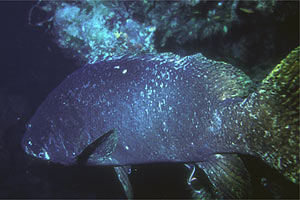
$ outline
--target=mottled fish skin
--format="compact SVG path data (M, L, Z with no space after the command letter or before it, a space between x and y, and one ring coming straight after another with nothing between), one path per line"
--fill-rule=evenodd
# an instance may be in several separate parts
M210 155L222 152L248 152L235 136L222 132L223 122L220 112L224 108L233 106L241 102L242 98L225 98L214 91L218 91L217 83L218 79L210 77L211 73L218 65L230 65L209 60L199 54L182 58L171 54L162 54L131 57L122 57L118 59L110 59L94 64L84 66L73 73L54 90L42 104L30 121L23 142L23 148L29 154L43 159L65 164L71 164L75 162L78 155L91 143L105 133L111 130L117 130L117 144L113 151L106 154L97 149L90 157L87 163L98 165L123 165L156 162L193 162L206 160Z
M246 99L241 106L243 110L241 113L241 109L236 109L236 113L241 120L246 124L244 134L251 151L272 167L276 169L287 178L294 183L299 184L299 178L300 170L299 159L300 145L299 141L300 129L300 109L299 102L300 82L299 63L300 47L298 47L290 52L272 71L262 82L260 87Z
M240 103L230 106L224 107L219 109L220 117L223 121L222 131L221 132L229 137L237 137L239 140L226 140L238 146L244 145L248 155L250 154L260 158L270 166L276 169L289 180L298 185L300 171L299 158L300 142L299 144L300 126L299 102L300 82L299 63L300 47L297 47L273 69L271 73L265 78L255 92L252 93Z

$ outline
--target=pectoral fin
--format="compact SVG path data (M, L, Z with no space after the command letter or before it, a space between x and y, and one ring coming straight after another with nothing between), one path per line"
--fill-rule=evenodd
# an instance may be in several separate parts
M208 161L204 162L199 162L195 164L198 167L204 171L207 176L212 187L203 188L199 189L194 189L193 193L193 197L198 198L222 198L235 199L250 198L252 193L250 178L249 174L242 161L236 154L217 154L210 157ZM196 179L190 178L191 181L195 181Z
M133 193L132 188L128 175L128 166L117 166L119 167L114 167L114 168L119 180L120 181L125 192L128 199L132 199L133 197Z
M198 199L203 199L203 200L207 199L211 199L213 198L212 193L213 195L212 185L205 174L203 170L199 168L196 164L185 164L186 167L190 170L190 174L187 179L187 183L190 188L192 189L193 197L197 198Z
M97 148L97 155L96 155L98 160L100 159L104 159L113 152L117 144L117 138L118 140L117 133L115 130L111 130L106 133L98 138L86 147L77 157L77 163L80 165L87 164L88 159L93 156L93 154L96 150Z

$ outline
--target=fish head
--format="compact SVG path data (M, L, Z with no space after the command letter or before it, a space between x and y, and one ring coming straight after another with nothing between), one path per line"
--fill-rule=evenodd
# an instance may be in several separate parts
M23 149L27 154L41 159L48 160L49 160L49 157L48 152L42 150L44 149L43 144L37 141L38 138L36 137L32 137L32 133L36 132L33 130L39 128L36 126L32 126L31 122L26 125L26 132L22 140L22 144L21 145Z
M78 131L82 131L83 125L80 117L69 113L70 109L66 108L63 109L60 105L59 101L54 99L56 95L54 93L54 98L51 93L47 98L41 105L26 126L26 131L23 137L22 142L22 147L25 152L29 155L33 156L37 158L45 160L52 161L63 164L74 164L76 155L81 151L80 145L76 143L79 140L76 140L66 133L74 133L74 137Z
M49 161L66 165L71 165L77 163L88 162L91 164L104 165L118 165L117 159L110 158L109 162L104 162L105 158L113 152L116 147L118 136L118 130L109 130L108 132L100 131L93 131L97 129L97 127L91 128L89 123L84 123L79 115L73 115L74 110L68 113L68 109L64 109L64 112L52 112L53 103L58 101L48 101L48 99L42 103L42 104L26 126L26 131L22 140L22 148L28 155L36 157L36 158ZM58 105L56 105L58 110L63 109ZM97 132L97 134L88 134L91 132Z

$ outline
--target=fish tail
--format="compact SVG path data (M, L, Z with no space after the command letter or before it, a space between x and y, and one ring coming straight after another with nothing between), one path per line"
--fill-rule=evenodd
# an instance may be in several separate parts
M262 82L257 91L251 94L245 101L243 107L247 110L243 110L247 113L249 123L251 124L250 131L246 134L250 149L261 157L266 163L275 168L292 182L297 183L299 182L299 147L299 135L300 131L299 126L299 55L300 47L296 47L286 58L282 60Z

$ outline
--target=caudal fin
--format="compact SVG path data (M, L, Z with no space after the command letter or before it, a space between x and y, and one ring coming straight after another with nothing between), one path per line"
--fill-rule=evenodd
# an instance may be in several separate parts
M246 100L243 105L250 118L249 121L252 121L252 130L247 135L250 147L256 153L266 162L271 166L275 168L291 181L295 183L299 183L299 131L300 133L299 124L299 55L300 47L298 47L294 50L274 68L270 74L263 80L261 85L256 92L252 93Z

